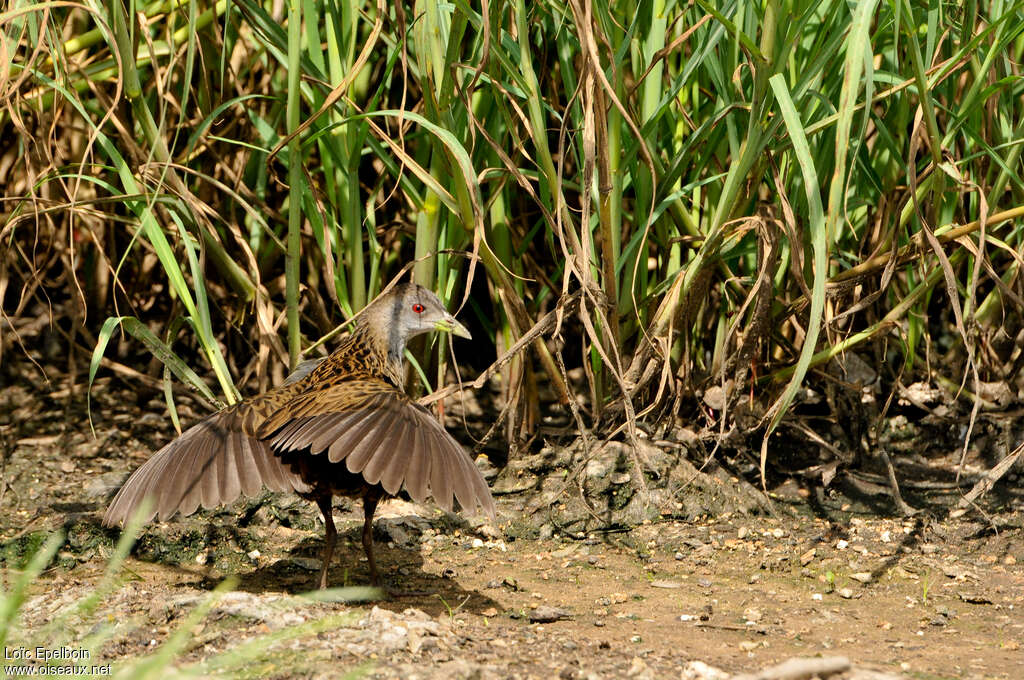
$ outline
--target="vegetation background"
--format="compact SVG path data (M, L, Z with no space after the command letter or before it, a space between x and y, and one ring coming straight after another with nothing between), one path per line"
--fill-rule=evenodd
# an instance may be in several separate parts
M501 371L501 421L513 454L537 431L543 404L569 406L580 429L634 438L637 426L710 425L761 439L761 473L772 453L768 438L805 384L826 395L829 416L864 422L865 413L850 406L867 382L887 395L918 379L940 385L976 413L1015 400L1021 358L1021 58L1024 23L1020 3L800 2L453 2L236 2L227 3L11 2L1 16L2 241L3 355L20 350L46 366L62 354L74 382L90 382L101 369L164 391L174 420L174 388L183 383L216 404L271 385L304 353L315 355L346 320L404 271L466 310L478 335L474 373ZM444 382L445 354L418 349L427 384ZM868 368L851 378L849 356Z
M885 395L920 378L940 384L975 412L994 403L992 384L1017 392L1021 322L1021 169L1024 14L1019 2L603 2L599 0L395 3L330 0L113 3L11 1L0 15L0 127L2 358L19 351L81 383L108 369L146 389L163 388L174 418L173 391L183 383L217 404L272 385L304 353L315 356L333 331L412 263L412 277L466 310L478 338L474 357L500 358L504 435L512 445L529 440L539 422L538 401L572 405L579 427L633 436L636 423L735 423L766 442L802 386L856 393L862 385L825 370L831 360L862 357ZM444 352L429 356L418 353L435 384L443 383Z
M65 375L75 399L104 373L151 395L162 392L177 427L176 397L194 390L213 407L274 385L303 356L322 356L342 324L409 267L415 280L440 292L473 328L476 345L458 355L464 375L498 388L496 428L512 458L532 448L543 414L567 410L580 433L631 440L639 432L701 431L713 443L746 451L753 470L768 475L778 452L769 434L778 428L819 448L824 460L853 465L896 398L916 404L912 384L934 387L964 430L958 444L966 452L977 415L1019 403L1022 356L1022 197L1024 2L699 0L514 0L386 2L382 0L164 0L129 2L7 0L0 10L0 375L16 381L26 355L46 376ZM450 381L446 352L416 347L421 382L440 387ZM31 564L22 587L43 568L57 541ZM801 413L833 424L824 439ZM17 597L5 600L4 627L17 610Z

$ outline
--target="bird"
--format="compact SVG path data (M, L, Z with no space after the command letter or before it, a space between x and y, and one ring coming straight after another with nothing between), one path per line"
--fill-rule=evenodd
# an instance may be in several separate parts
M372 523L379 500L405 493L416 502L432 501L449 512L455 499L463 511L481 510L493 520L496 508L485 479L463 448L427 410L415 402L404 390L404 352L409 338L436 330L469 339L471 333L447 311L436 294L421 285L403 281L381 295L358 315L351 332L326 359L304 361L280 387L241 401L203 419L158 451L130 476L112 500L101 522L110 528L125 523L148 501L142 521L166 520L178 513L185 515L226 504L242 495L252 497L266 490L295 493L316 503L324 518L325 539L318 587L327 588L329 566L338 536L331 511L334 496L361 497L363 506L362 542L374 587L382 585L373 550Z

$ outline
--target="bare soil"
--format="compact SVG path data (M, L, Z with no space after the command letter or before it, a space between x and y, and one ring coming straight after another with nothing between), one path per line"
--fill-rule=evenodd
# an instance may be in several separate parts
M105 624L112 632L100 655L114 662L145 656L167 642L219 582L234 574L238 583L190 632L177 664L208 673L242 642L322 625L296 638L258 645L235 672L242 677L340 678L355 670L380 678L660 678L703 677L694 661L731 673L750 672L793 657L846 656L858 667L907 678L1024 678L1024 493L1011 488L994 508L939 521L926 512L908 519L881 514L847 499L839 487L824 494L810 494L790 481L772 490L774 518L728 513L699 521L657 520L628 531L590 532L577 538L540 532L524 511L531 497L514 493L499 498L501 527L490 527L397 499L380 507L376 531L379 562L396 597L365 603L314 602L297 596L314 587L323 533L315 508L297 498L273 496L146 527L124 569L124 581L88 616L69 619L57 636L45 626L96 588L118 533L98 526L108 498L124 477L174 433L158 402L138 404L129 390L101 384L94 438L80 399L45 384L6 387L0 417L3 452L0 527L5 588L14 580L23 561L53 530L62 528L68 536L57 557L34 585L8 646L46 639L73 646ZM359 540L361 509L342 500L336 511L341 538L330 578L336 586L365 584L369 579ZM181 413L186 424L199 414Z

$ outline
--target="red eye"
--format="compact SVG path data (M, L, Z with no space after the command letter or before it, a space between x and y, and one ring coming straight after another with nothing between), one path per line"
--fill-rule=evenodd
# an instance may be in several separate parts
M419 303L414 303L412 306L412 311L418 314L419 314L423 313L425 309L423 305Z

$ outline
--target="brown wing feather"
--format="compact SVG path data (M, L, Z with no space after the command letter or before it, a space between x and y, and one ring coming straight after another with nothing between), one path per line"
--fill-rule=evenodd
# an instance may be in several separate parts
M424 438L427 448L432 452L430 476L431 484L431 494L436 500L442 495L450 505L451 497L453 493L462 508L471 512L478 508L491 517L495 516L494 502L486 483L477 467L456 440L423 408L414 406L418 422L417 428ZM444 474L440 475L436 474L439 467ZM439 501L440 506L445 507L443 503Z
M382 441L373 450L363 470L363 476L370 484L381 484L389 494L396 494L399 490L408 466L410 455L409 446L414 436L414 429L404 409L394 409L391 422L386 431L382 433ZM389 481L384 484L384 477Z
M350 424L354 424L360 415L359 413L349 413L347 414L336 414L321 416L317 425L311 427L309 435L312 438L311 449L319 451L329 449L334 441L334 430L339 426L341 422L347 420ZM336 462L341 459L336 459L332 453L328 450L328 457L332 462Z
M430 479L430 488L431 494L439 506L446 511L451 511L453 506L452 499L452 487L453 481L451 477L453 470L452 460L453 456L449 448L451 444L442 437L438 437L435 431L424 429L424 434L428 440L428 448L433 454ZM465 455L460 450L458 455Z
M281 445L283 449L291 449L291 439L303 436L303 427L310 422L311 418L300 418L290 423L280 432L281 440Z
M242 494L250 497L259 493L263 484L262 478L259 469L254 465L245 465L246 461L251 460L255 461L256 454L254 450L254 446L260 447L262 456L270 455L266 446L247 436L237 436L239 446L236 465L240 473L240 489Z
M201 491L202 506L207 509L216 508L220 486L219 482L223 474L222 470L225 466L227 437L225 435L219 447L209 447L206 452L207 456L206 461L199 459L199 465L193 468L192 472L199 472L199 487ZM182 479L189 480L190 475L186 472Z
M308 491L310 487L273 455L268 445L251 436L246 422L250 420L249 405L244 403L215 414L201 421L156 453L132 475L116 495L103 518L104 525L112 526L126 521L148 497L153 503L143 520L147 521L156 516L164 521L179 511L189 515L201 505L208 508L235 500L241 493L254 494L264 485L271 491Z
M212 463L215 450L222 445L221 438L226 434L216 427L205 436L195 436L178 446L181 451L180 455L163 455L163 465L153 464L148 477L140 481L139 498L148 494L147 488L155 484L159 490L153 494L160 519L167 519L175 507L183 513L194 512L202 503L202 478Z
M375 472L379 478L379 482L389 494L397 494L404 480L412 481L410 470L413 459L418 455L417 451L418 429L409 425L409 420L406 420L402 439L395 444L395 449L399 454L396 460L380 469L379 473ZM377 457L383 459L383 455Z
M269 417L257 431L277 455L307 451L317 456L326 451L332 464L343 461L350 472L361 474L369 484L381 484L390 495L404 487L413 499L422 502L430 495L442 509L451 510L455 499L465 510L474 511L477 507L494 517L494 504L486 483L465 451L426 410L412 402L405 394L383 380L360 379L347 381L298 395Z
M238 459L241 453L241 440L232 433L226 437L225 450L218 458L218 470L219 478L218 497L235 498L241 495L241 484L240 467L246 464Z
M370 436L374 429L378 414L374 410L366 409L343 414L332 420L331 425L322 429L316 441L323 443L319 451L327 450L329 460L334 464L345 460L348 467L354 472L360 472L363 465L362 458L352 459L351 454L358 453L358 444ZM325 415L319 418L326 419ZM358 464L358 468L352 468Z
M368 415L360 421L361 427L350 429L332 445L332 449L343 447L348 450L344 460L349 471L362 474L370 484L379 482L379 476L373 474L383 464L379 460L370 467L375 458L380 458L377 453L385 449L389 455L395 453L396 441L401 432L401 421L400 412L396 409L381 408L365 411Z
M253 450L260 482L271 491L285 491L292 489L300 493L310 491L311 487L302 481L300 477L286 466L282 462L278 457L274 455L269 446L265 443L250 437L245 437Z
M415 442L412 456L407 471L405 482L406 490L414 500L421 503L426 501L429 495L429 482L432 459L425 435L420 429L415 428Z

